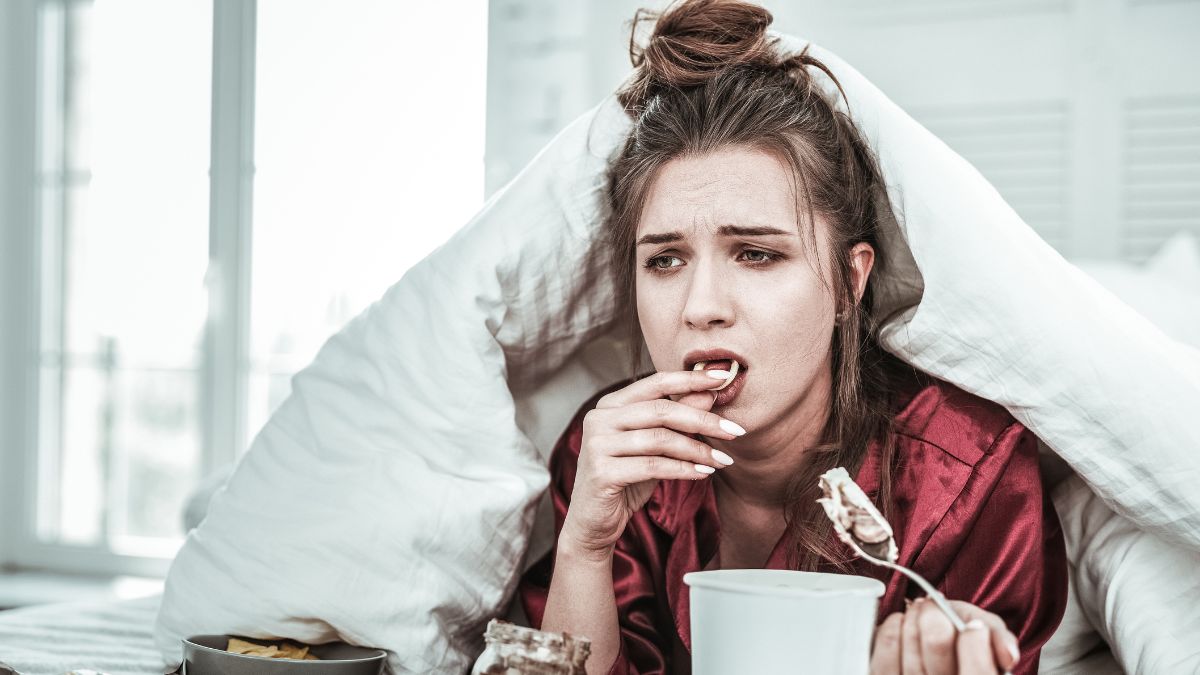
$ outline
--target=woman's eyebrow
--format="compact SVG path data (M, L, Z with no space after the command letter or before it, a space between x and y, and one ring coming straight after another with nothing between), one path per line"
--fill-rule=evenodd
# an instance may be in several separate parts
M794 233L767 226L749 226L723 225L718 230L718 234L725 237L738 236L792 236ZM636 246L677 242L683 239L682 233L674 231L671 232L648 234L638 239Z

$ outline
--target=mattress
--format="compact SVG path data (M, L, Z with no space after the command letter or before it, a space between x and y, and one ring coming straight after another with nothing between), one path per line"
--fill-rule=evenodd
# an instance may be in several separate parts
M153 640L153 624L162 595L157 594L138 599L119 601L94 601L43 605L0 612L0 663L23 675L61 675L73 670L91 670L112 675L144 675L162 672L162 660ZM0 664L0 675L6 672Z

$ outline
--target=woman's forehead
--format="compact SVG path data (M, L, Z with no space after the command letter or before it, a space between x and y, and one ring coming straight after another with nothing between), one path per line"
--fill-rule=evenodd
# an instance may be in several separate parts
M794 239L800 236L797 214L797 205L790 169L773 155L757 149L736 147L719 150L708 154L676 158L660 168L650 187L638 226L638 238L674 235L676 239L713 238L727 236L789 236Z

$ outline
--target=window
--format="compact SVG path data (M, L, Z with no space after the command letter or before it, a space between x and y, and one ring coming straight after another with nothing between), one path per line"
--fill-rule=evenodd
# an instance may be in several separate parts
M59 569L160 574L182 541L182 504L200 477L235 459L288 392L290 376L310 361L322 343L468 219L482 204L487 1L474 0L455 13L455 43L447 46L444 11L381 0L332 3L314 0L21 0L4 10L6 40L27 28L32 38L11 41L10 54L27 45L29 71L4 81L6 110L29 106L0 127L13 148L4 169L35 178L1 193L5 216L20 224L19 251L9 251L5 302L37 320L5 337L6 400L11 399L0 477L0 538L16 540L8 551L0 541L0 562ZM37 139L23 154L18 139L27 134ZM26 101L20 94L22 82L37 95Z
M37 197L40 243L39 392L34 533L36 542L139 556L169 555L182 534L178 514L200 467L199 378L205 311L203 280L208 259L208 169L212 5L192 0L44 3L39 6Z
M290 390L290 376L310 361L326 338L377 298L409 268L460 228L483 205L487 0L460 2L452 20L442 4L375 0L347 3L322 0L260 0L257 45L254 223L248 430L256 431ZM454 32L443 29L453 20Z

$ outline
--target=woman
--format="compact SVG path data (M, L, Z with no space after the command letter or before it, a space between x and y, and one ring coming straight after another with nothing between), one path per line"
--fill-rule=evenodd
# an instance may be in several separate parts
M734 1L692 0L664 12L644 49L631 48L636 74L619 98L635 125L608 173L608 222L618 298L637 311L630 324L638 347L644 342L657 373L617 384L585 403L555 448L551 463L558 546L522 580L521 598L533 624L591 637L590 673L677 673L690 671L688 595L681 576L699 569L766 567L845 572L877 577L886 583L871 659L873 673L1036 672L1040 648L1059 623L1066 603L1066 562L1057 520L1042 493L1034 438L1002 408L911 370L879 349L871 273L883 262L875 209L882 182L873 156L848 118L834 109L806 70L825 67L805 53L780 60L765 33L772 16L761 7ZM817 505L817 476L835 466L845 466L893 523L903 563L923 574L956 603L973 628L958 635L931 604L901 576L850 558ZM738 374L729 386L720 388L737 361Z

